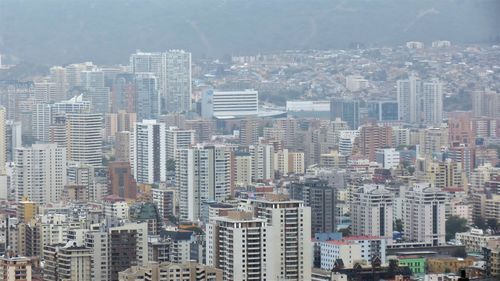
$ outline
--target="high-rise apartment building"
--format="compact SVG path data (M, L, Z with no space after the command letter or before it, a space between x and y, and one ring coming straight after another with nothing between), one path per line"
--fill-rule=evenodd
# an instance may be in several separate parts
M404 235L409 241L424 242L433 246L443 245L445 242L445 207L448 194L440 189L434 188L429 183L417 183L409 190L404 192L404 204L403 211Z
M132 174L129 162L113 162L108 165L109 173L108 171L109 179L109 193L113 195L128 199L135 199L137 196L137 185L135 180Z
M78 246L77 247L74 241L70 241L66 244L61 244L49 245L44 247L44 255L45 261L43 271L43 279L49 281L69 280L80 281L91 281L91 252L89 248Z
M148 223L128 223L124 225L109 228L110 264L110 280L118 280L118 273L127 269L132 266L140 266L148 264L148 244L147 240L148 230Z
M371 161L376 161L376 151L382 148L391 147L393 139L392 134L392 127L382 127L374 125L366 125L361 127L360 133L359 140L360 151L362 155L366 157Z
M93 281L106 281L110 280L110 267L109 267L111 259L110 252L109 237L108 232L99 230L94 231L90 231L85 234L84 246L90 249L91 255L91 277Z
M6 167L5 167L7 159L7 146L6 142L7 140L6 119L6 111L4 107L0 106L0 175L4 175L6 171ZM12 143L13 138L9 139ZM18 135L14 135L15 138ZM12 145L11 148L9 149L12 149Z
M334 188L328 184L328 182L320 180L316 178L308 178L302 183L293 183L291 187L291 198L304 201L305 205L311 208L311 234L320 233L328 233L336 231L336 192Z
M163 79L165 79L163 83L165 88L164 91L164 96L167 112L187 112L191 110L191 96L192 92L191 71L191 53L181 50L169 50L164 53L165 74Z
M13 179L13 186L17 193L16 197L19 202L25 198L35 202L44 204L52 202L59 202L66 182L66 153L65 148L59 147L55 144L34 144L30 147L24 147L16 148L14 160L15 164Z
M38 103L40 104L35 104L33 109L32 116L32 135L35 140L45 142L49 141L49 128L51 124L52 120L52 114L51 105L43 103Z
M175 159L175 154L178 149L184 149L189 147L195 144L195 130L186 130L180 129L176 127L171 127L166 130L166 148L167 160L171 159Z
M354 191L351 196L350 208L352 220L352 231L353 235L364 235L373 236L392 237L393 231L393 211L394 195L383 186L379 185L369 184L361 187Z
M310 280L312 264L311 221L310 222L311 210L309 207L305 207L303 201L291 200L283 195L270 194L263 198L247 200L246 202L242 202L242 206L254 212L254 217L264 219L268 225L266 236L266 241L277 241L268 245L266 260L267 280Z
M424 82L414 75L410 75L407 80L397 80L397 92L399 111L399 116L402 121L411 124L437 125L442 122L443 116L443 84L437 79L432 79Z
M32 262L30 258L24 257L10 257L9 255L0 257L0 279L4 281L32 281Z
M158 88L158 78L154 74L149 72L145 73L136 73L134 81L136 94L135 99L135 111L137 114L137 121L141 121L147 119L157 119L160 113L160 104L161 106L160 96Z
M207 265L222 269L224 280L271 280L267 275L267 259L270 258L267 251L271 250L267 243L274 243L266 235L266 222L264 219L254 218L252 212L229 211L227 216L223 217L215 217L207 226L207 231L206 242L207 248L206 253Z
M231 159L230 152L225 146L197 146L189 149L179 149L176 156L176 182L180 195L180 216L181 220L195 221L199 220L201 207L202 203L209 201L221 201L225 199L230 195L231 187Z
M69 113L66 120L67 136L67 156L68 160L90 165L98 166L102 166L102 139L103 117L101 114L89 113Z
M133 165L134 176L138 183L158 183L166 180L166 149L165 124L159 123L155 120L143 120L142 122L136 123L133 142Z

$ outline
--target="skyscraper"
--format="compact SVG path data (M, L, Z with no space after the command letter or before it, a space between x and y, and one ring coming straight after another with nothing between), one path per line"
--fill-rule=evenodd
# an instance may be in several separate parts
M65 148L59 147L55 144L34 144L30 147L24 147L16 148L14 161L15 165L13 179L13 186L17 193L16 197L19 202L25 197L32 201L43 204L53 202L59 202L66 182L66 153Z
M142 122L136 123L133 144L133 168L134 176L138 183L158 183L166 180L166 149L165 124L159 123L155 120L143 120Z
M191 71L191 53L181 50L170 50L164 53L165 65L165 72L164 81L165 89L164 94L167 112L186 112L191 110L191 96L192 92Z
M98 166L102 165L102 136L103 118L101 114L87 113L71 113L67 115L66 125L67 131L67 156L69 160L91 165Z
M180 195L180 216L181 220L195 221L199 220L201 207L202 203L209 201L221 201L225 199L229 196L231 188L231 167L230 152L225 146L198 146L187 149L178 149L176 157L176 182Z

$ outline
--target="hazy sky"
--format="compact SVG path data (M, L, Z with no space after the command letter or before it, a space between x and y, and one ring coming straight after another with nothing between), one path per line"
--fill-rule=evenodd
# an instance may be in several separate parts
M500 39L500 0L442 0L438 1L410 0L242 0L81 0L74 1L62 0L0 0L0 52L31 62L50 64L64 64L77 61L93 60L99 63L125 63L129 54L137 49L157 51L172 48L182 48L192 51L195 56L220 56L228 54L244 54L286 49L329 48L346 48L351 42L360 42L370 45L397 45L409 40L421 40L427 42L440 39L469 43L484 43Z

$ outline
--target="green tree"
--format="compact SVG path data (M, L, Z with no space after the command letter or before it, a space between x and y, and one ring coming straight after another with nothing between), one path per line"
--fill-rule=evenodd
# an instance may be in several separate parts
M463 232L468 231L469 228L467 226L467 220L463 218L456 216L450 216L446 222L446 240L448 241L454 238L456 233L459 232Z
M488 227L492 229L494 231L496 231L498 228L498 221L495 219L488 219L486 223Z
M339 232L343 233L342 234L342 237L347 237L351 235L351 229L349 226L348 228L344 228L339 230Z
M474 219L474 224L477 228L485 230L487 227L485 220L481 217L476 217L478 218Z
M393 227L395 231L402 232L403 230L403 223L401 219L397 219L394 221L394 225Z

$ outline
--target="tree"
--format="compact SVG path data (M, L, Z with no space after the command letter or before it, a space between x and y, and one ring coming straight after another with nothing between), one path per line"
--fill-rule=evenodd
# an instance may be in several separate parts
M485 220L481 217L476 217L478 218L474 219L474 224L477 228L485 230L487 227Z
M339 230L339 232L343 233L342 234L342 237L347 237L351 235L351 230L349 226L348 228L344 228Z
M498 221L495 219L488 219L486 223L489 228L496 232L496 231L498 227Z
M403 230L403 223L401 219L397 219L394 221L394 225L393 227L395 231L402 232Z
M448 241L454 238L456 233L459 232L464 232L470 230L467 226L467 220L463 218L456 216L450 216L446 222L446 240Z

